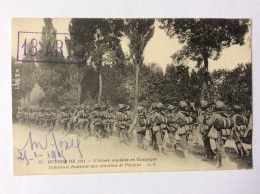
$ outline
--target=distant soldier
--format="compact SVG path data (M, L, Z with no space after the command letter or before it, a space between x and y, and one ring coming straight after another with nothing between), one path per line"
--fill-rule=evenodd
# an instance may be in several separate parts
M102 122L102 136L105 137L109 137L108 132L109 134L109 124L110 114L109 114L107 106L101 106Z
M57 117L57 113L55 112L55 108L53 107L51 108L50 109L50 119L51 117L50 125L53 130L54 128L56 123Z
M36 119L37 109L36 108L32 108L31 115L31 125L36 125Z
M111 108L110 107L109 113L110 117L109 115L109 123L108 130L111 136L112 135L114 134L115 120L115 109Z
M28 119L28 124L31 125L33 124L33 116L34 112L33 114L33 108L29 108Z
M60 122L62 130L63 130L63 133L67 133L68 127L69 115L66 111L66 107L64 106L62 106L61 109L60 118L61 116L61 122Z
M78 113L80 109L80 107L78 104L76 107L75 105L75 109L71 110L71 115L70 122L71 124L70 123L71 130L70 128L71 132L76 132L79 125L78 124Z
M90 107L89 106L85 106L85 113L84 117L85 123L85 136L86 138L90 136L91 136L92 132L91 133L90 122L90 118L89 120L90 112Z
M91 125L93 129L94 135L95 135L97 140L101 140L102 130L102 123L101 119L102 121L101 107L99 105L95 104L94 106L94 110L90 113L90 117L89 117L91 121Z
M19 124L23 124L23 120L24 114L21 108L19 106L18 108L18 112L17 110L16 118Z
M85 131L85 122L86 124L85 116L86 112L85 111L85 104L81 104L80 106L80 110L79 110L77 115L78 121L79 131L80 133L84 133Z
M45 114L44 118L45 117L46 126L47 128L51 128L52 126L51 127L52 122L52 118L51 109L50 108L46 108Z
M27 126L28 122L29 113L26 107L24 109L24 122Z
M59 107L56 112L56 120L54 129L57 130L61 129L61 116L62 118L61 114L61 110Z
M37 115L38 121L38 126L41 127L43 126L43 119L44 113L43 112L43 108L40 108L40 109Z

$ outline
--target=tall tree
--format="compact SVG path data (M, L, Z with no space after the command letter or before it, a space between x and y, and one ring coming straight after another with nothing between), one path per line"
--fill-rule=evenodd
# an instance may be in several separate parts
M248 32L249 20L245 19L160 19L162 24L160 27L165 30L165 31L170 38L177 37L180 44L184 44L183 48L178 52L173 55L172 58L177 61L177 62L186 58L197 62L197 66L202 68L204 72L203 80L204 79L201 91L201 100L205 99L204 98L205 91L207 87L209 75L208 70L208 59L218 60L220 56L223 49L231 46L232 45L241 45L245 44L244 37L247 32ZM202 67L202 61L204 65Z
M69 90L70 86L70 82L69 69L65 63L64 63L66 59L64 57L61 53L61 51L56 49L57 40L56 37L56 30L52 22L52 18L44 18L44 26L42 30L42 34L40 47L41 51L37 53L36 58L39 61L51 61L49 62L39 63L38 67L40 68L38 79L38 84L43 90L45 94L44 101L46 106L49 103L59 104L61 100L60 97Z
M122 29L122 20L102 19L72 19L70 24L69 29L71 36L71 40L73 44L73 48L75 55L78 59L81 59L83 63L83 68L87 63L95 67L98 73L99 81L99 85L98 104L101 105L102 101L102 90L103 92L102 85L103 87L102 80L102 66L107 62L107 58L113 53L120 44L120 39L121 33L120 29Z
M144 58L143 55L144 50L148 42L152 37L154 33L154 19L126 19L124 22L125 26L125 30L124 30L126 37L130 40L129 45L130 52L130 56L134 65L135 65L136 70L135 75L136 73L135 80L135 99L134 97L135 110L137 110L139 94L139 75L140 67L143 63Z

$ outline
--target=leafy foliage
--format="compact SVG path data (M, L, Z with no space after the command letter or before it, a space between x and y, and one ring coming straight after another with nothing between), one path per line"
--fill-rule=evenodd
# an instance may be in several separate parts
M208 71L208 59L218 60L223 49L235 44L239 45L243 45L245 43L244 38L245 34L248 32L249 20L245 19L237 20L239 19L160 19L162 24L160 27L165 30L168 36L172 38L176 36L180 43L184 45L182 49L174 54L173 53L172 59L178 63L183 60L188 59L192 60L197 62L197 67L202 67L202 61L204 65L203 67L204 73L203 77L204 81L204 85L201 92L201 99L205 98L204 97L204 92L206 88L206 84L209 80Z

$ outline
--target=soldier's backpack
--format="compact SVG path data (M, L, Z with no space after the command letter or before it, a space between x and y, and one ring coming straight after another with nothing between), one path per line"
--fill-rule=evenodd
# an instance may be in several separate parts
M93 116L91 117L95 119L98 118L102 118L102 113L98 111L94 111L90 114Z
M125 128L127 124L128 117L127 114L126 114L122 112L117 112L116 115L116 119L118 122L118 126L122 128Z
M139 112L138 115L138 125L141 127L150 126L150 124L151 124L149 119L146 118L145 112Z
M79 118L84 118L85 115L83 114L85 114L83 110L81 110L77 113L79 114Z
M247 120L246 116L241 115L237 115L235 118L235 122L237 126L246 125L248 125L248 118Z
M177 123L180 127L184 127L182 126L193 124L195 122L193 118L190 116L188 112L181 111L181 113L184 115L178 119Z
M234 120L230 117L229 117L224 113L220 113L217 115L219 115L216 119L214 123L214 125L215 129L219 131L223 129L231 129L234 125Z
M153 120L156 126L157 125L158 126L162 124L166 123L167 120L166 116L157 112L155 112L153 116Z

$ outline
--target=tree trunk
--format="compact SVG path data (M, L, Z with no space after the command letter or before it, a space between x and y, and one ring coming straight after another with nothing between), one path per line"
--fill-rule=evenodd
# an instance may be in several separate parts
M99 90L98 101L98 105L101 106L102 100L102 74L100 69L99 71Z
M205 92L207 88L208 70L208 57L206 56L202 57L205 59L203 59L204 61L203 80L203 84L202 86L200 99L202 102L205 98Z
M138 106L139 88L139 76L140 66L138 62L136 65L136 80L135 91L134 106L134 110L133 114L134 113L132 118L133 120L132 125L131 125L129 130L132 131L134 130L137 120L138 116L137 108Z
M135 97L134 102L135 108L134 106L135 109L135 113L137 110L138 105L139 91L139 75L140 67L138 62L136 65L136 78L135 93Z

